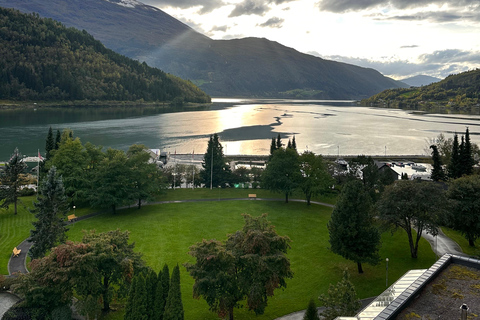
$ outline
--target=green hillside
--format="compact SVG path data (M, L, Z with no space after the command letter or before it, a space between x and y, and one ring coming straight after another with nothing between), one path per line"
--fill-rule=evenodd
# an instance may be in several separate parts
M427 86L419 87L413 87L405 89L394 89L386 90L369 98L362 101L363 104L368 106L400 108L427 111L442 111L447 112L452 111L456 112L477 113L480 106L480 70L478 69L454 75L451 75L439 82Z
M31 101L70 101L74 100L107 101L161 101L210 102L210 97L191 83L116 53L107 48L85 31L69 28L54 20L41 18L36 14L24 14L15 10L0 8L0 89L0 100Z

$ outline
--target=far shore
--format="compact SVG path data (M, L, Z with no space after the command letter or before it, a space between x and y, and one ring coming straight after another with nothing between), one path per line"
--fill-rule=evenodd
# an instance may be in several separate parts
M118 107L127 108L161 108L166 110L170 109L173 111L184 108L191 109L209 106L212 104L210 103L196 103L188 102L178 106L176 105L172 105L172 101L154 102L128 101L88 101L84 100L74 101L41 101L37 102L29 101L8 101L0 100L0 110L23 110L28 109L51 108L114 108Z

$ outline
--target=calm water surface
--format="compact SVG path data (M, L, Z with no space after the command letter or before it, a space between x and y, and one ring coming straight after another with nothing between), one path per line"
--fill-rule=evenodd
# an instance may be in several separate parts
M50 126L54 129L70 128L84 142L126 150L131 144L144 144L151 148L157 148L170 152L204 154L209 136L218 132L226 154L268 154L271 140L280 133L285 142L295 135L299 151L310 150L318 154L367 155L394 155L423 154L427 139L443 133L450 137L456 132L463 133L469 127L472 141L480 145L480 117L460 115L423 115L401 110L358 107L351 101L320 101L215 99L209 110L171 113L159 113L143 110L108 109L48 110L0 111L0 160L7 160L16 146L24 155L35 156L38 148L44 154L46 135Z

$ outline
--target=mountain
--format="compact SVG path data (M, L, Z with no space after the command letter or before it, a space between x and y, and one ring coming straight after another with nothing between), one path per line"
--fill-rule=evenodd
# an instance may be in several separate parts
M100 42L84 31L72 28L67 28L60 23L52 19L39 18L37 14L24 14L16 10L0 8L0 57L0 100L25 100L52 101L91 100L142 101L207 102L211 99L190 82L184 80L121 55L107 48Z
M25 12L37 12L41 16L56 19L68 26L86 30L111 49L132 58L142 61L185 79L189 79L210 95L217 96L297 97L332 99L354 99L365 98L388 88L398 88L402 85L374 70L326 60L302 53L267 39L253 38L226 40L213 40L199 33L160 10L133 0L15 0L0 0L0 6L15 8Z
M386 90L369 98L362 101L363 104L369 106L390 107L412 109L417 110L441 112L458 111L478 114L478 110L480 106L480 69L476 69L458 74L449 76L443 80L426 86Z
M415 76L399 80L400 81L410 86L418 87L428 85L439 81L443 79L424 75L418 75L416 76Z

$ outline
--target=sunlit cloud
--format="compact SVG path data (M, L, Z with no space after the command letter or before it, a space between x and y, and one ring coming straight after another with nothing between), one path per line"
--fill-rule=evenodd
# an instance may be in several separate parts
M275 17L269 19L263 23L259 24L257 24L257 26L264 27L277 28L281 28L283 23L285 20L281 18Z

